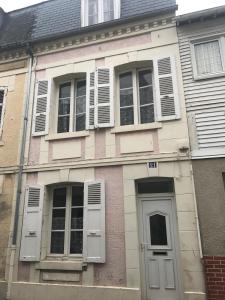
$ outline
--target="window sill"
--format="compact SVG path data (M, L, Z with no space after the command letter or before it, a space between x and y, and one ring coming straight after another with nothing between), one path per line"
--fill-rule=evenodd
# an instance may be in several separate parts
M6 144L2 141L0 141L0 147L5 145Z
M86 265L87 264L82 261L83 260L73 261L69 260L71 261L43 261L37 264L36 267L37 270L48 270L65 271L82 271L83 269Z
M59 133L46 136L45 139L46 141L50 141L66 139L70 139L84 137L89 136L89 131L82 131L80 132L75 132L63 133Z
M218 78L219 77L223 77L225 76L225 72L223 70L223 72L215 74L198 75L194 75L194 80L196 81L208 79Z
M116 127L113 129L111 131L112 134L123 133L127 132L142 131L154 129L158 129L162 128L162 123L158 122L154 122L154 123L147 124L129 125L122 126L118 127Z

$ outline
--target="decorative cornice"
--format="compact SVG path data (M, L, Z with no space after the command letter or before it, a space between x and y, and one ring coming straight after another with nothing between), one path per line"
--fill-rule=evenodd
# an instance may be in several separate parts
M129 25L118 27L112 30L106 29L96 33L90 34L86 34L63 39L60 39L56 41L52 41L36 45L33 49L34 55L38 56L43 55L50 53L59 52L63 50L71 49L99 43L106 41L114 40L123 38L142 34L156 30L162 29L166 27L172 26L176 26L176 22L175 17L170 17L154 20L148 22L136 23ZM0 63L10 62L27 58L27 55L25 49L7 51L0 53Z

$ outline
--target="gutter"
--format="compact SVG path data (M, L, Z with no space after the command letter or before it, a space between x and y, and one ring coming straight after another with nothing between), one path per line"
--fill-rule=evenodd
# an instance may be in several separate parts
M221 6L203 10L198 11L177 16L176 19L177 26L182 26L180 25L188 24L205 20L216 19L214 18L225 16L225 5L223 6Z
M33 61L34 59L32 49L29 43L26 46L26 51L29 56L28 79L27 77L27 88L25 98L25 106L23 122L22 139L21 144L20 155L19 168L17 184L16 199L16 203L15 214L14 223L13 234L12 245L16 246L17 240L18 223L19 215L20 199L21 195L22 177L24 163L25 157L24 159L24 154L26 142L27 128L28 121L28 117L29 101L31 85L32 71Z

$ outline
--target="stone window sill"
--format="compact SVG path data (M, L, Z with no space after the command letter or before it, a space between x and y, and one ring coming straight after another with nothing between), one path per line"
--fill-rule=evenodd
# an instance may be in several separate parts
M84 137L89 136L89 131L82 131L80 132L76 132L62 133L52 134L45 137L46 142L47 141L50 141L66 139L70 139Z
M124 133L128 132L141 131L158 129L162 128L162 123L158 122L154 122L154 123L147 124L129 125L121 126L113 128L111 131L112 134Z
M42 261L36 265L36 269L39 270L46 270L63 271L82 271L85 266L88 265L81 260L78 261Z

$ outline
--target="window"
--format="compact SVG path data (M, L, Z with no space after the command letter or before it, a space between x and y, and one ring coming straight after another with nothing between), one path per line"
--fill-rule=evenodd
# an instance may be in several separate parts
M85 130L86 124L86 78L81 80L77 80L64 83L59 86L59 90L58 113L58 127L57 132L60 133L65 132L80 131Z
M215 40L204 42L194 44L195 67L195 71L196 75L200 77L203 76L207 76L219 74L224 71L222 52L223 53L221 46L222 48L222 39L218 39L216 40Z
M142 124L154 122L155 120L154 104L153 89L153 78L151 69L142 69L140 70L136 69L131 71L120 74L119 78L120 92L120 125Z
M5 89L1 89L0 87L0 129L2 129L3 125L3 121L4 105L5 93Z
M83 26L93 25L99 23L106 22L120 17L120 0L83 0L82 5L83 3Z
M72 255L81 255L83 252L83 222L84 190L83 186L66 186L62 187L58 187L53 189L52 203L52 210L51 239L50 252L51 254Z

